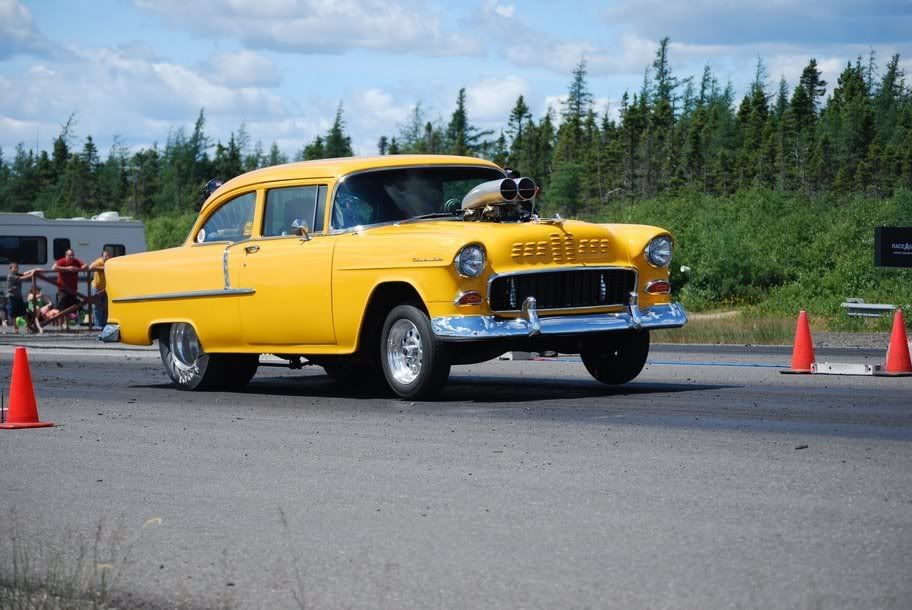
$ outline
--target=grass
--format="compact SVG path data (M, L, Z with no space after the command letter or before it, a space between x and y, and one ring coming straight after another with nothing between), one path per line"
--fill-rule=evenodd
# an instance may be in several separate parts
M682 328L657 331L652 337L655 343L760 345L791 345L794 339L798 315L786 316L767 313L748 308L742 311L733 311L722 313L689 313L689 322ZM851 333L889 333L892 327L893 317L867 318L843 316L810 316L811 333L826 332Z
M28 524L13 513L6 518L4 535L0 536L0 608L7 610L99 610L112 607L112 593L129 561L131 545L126 542L121 523L107 524L99 521L91 540L67 528L49 540L29 531Z
M130 591L125 581L127 571L137 572L131 559L132 553L147 526L160 525L161 520L153 518L132 532L125 527L122 518L110 523L101 519L91 534L85 534L71 526L61 526L58 532L49 534L47 528L38 528L32 520L20 518L14 510L0 517L0 610L112 610L116 608L173 608L177 610L203 608L226 610L236 608L234 571L227 548L220 558L221 574L207 586L207 597L187 591L181 580L158 596L149 597L147 592L141 597ZM279 521L286 535L273 572L285 575L284 581L276 587L288 589L288 607L307 608L306 572L302 567L302 558L290 542L292 530L285 512L279 507Z
M782 317L747 318L740 314L735 316L718 318L692 315L687 325L682 328L657 331L653 336L653 341L664 343L686 343L760 345L789 345L794 337L796 320Z
M848 297L864 298L867 303L889 303L909 307L912 303L912 269L887 269L874 267L874 231L876 226L908 226L912 213L912 191L899 191L892 197L830 196L807 197L754 188L724 198L688 192L635 202L618 202L600 211L597 221L648 223L666 228L675 236L675 253L671 271L676 300L680 300L689 311L722 307L757 309L756 315L791 317L804 308L815 318L829 317L834 327L842 323L849 330L857 323L846 318L840 304ZM686 274L679 271L682 264L692 270Z

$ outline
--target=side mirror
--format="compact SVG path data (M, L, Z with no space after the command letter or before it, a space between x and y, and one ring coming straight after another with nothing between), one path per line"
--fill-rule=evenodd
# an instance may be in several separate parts
M305 241L309 241L311 239L309 234L310 230L308 225L305 220L299 219L294 219L291 226L293 234L300 237Z

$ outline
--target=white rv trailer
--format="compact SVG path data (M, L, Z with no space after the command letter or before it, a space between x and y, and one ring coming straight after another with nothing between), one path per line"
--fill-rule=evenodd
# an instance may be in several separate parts
M6 266L11 261L19 262L20 272L38 268L50 271L55 261L64 256L66 249L72 249L78 259L89 265L100 256L103 250L108 250L113 257L147 251L143 223L128 217L122 217L116 212L105 212L90 218L46 219L41 211L25 213L0 213L0 278L5 286L5 279L8 272ZM57 292L54 286L42 282L40 286L44 294L55 301ZM80 278L79 292L84 292L85 279Z

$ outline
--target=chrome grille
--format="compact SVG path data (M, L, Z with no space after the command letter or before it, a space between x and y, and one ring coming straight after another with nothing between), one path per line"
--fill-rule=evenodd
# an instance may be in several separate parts
M631 269L603 268L574 269L508 274L495 277L489 286L489 300L492 311L519 311L525 298L535 297L539 310L610 306L627 304L628 294L636 289L636 272Z

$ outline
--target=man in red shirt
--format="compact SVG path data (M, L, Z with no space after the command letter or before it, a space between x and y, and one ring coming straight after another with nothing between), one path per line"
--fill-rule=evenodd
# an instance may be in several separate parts
M51 270L57 271L58 303L58 309L61 311L77 303L75 294L77 290L78 280L78 271L86 269L86 264L76 258L72 249L67 249L64 257L56 260Z

